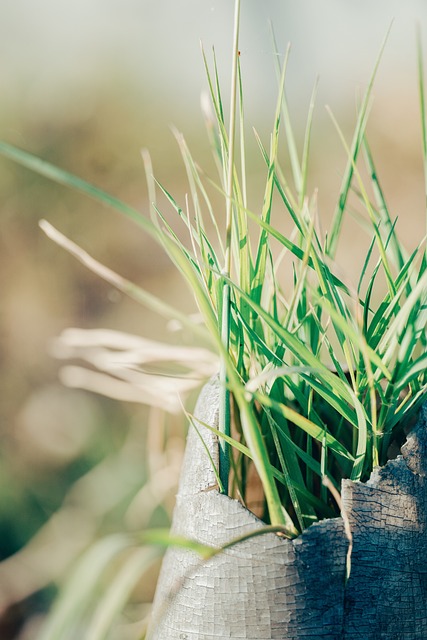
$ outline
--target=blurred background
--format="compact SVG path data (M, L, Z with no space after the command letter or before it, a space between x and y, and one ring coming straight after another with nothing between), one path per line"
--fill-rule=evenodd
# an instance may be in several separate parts
M169 525L186 427L182 415L135 402L122 402L83 390L65 388L60 381L61 362L52 355L52 341L68 327L105 328L178 345L192 344L193 337L170 329L167 322L129 300L81 266L44 236L37 223L44 217L107 266L190 314L195 311L191 295L163 252L131 222L83 196L51 183L0 157L0 444L0 638L36 638L55 591L85 548L109 533ZM182 130L198 162L212 171L209 147L200 108L200 95L206 88L200 40L209 56L214 45L225 97L228 93L233 13L232 0L37 0L2 0L0 10L0 138L47 159L101 187L148 215L149 206L140 149L149 148L156 176L181 204L186 193L185 174L170 125ZM357 3L334 0L243 0L240 48L249 136L253 125L268 145L276 98L275 55L271 40L271 20L282 58L291 42L287 87L289 107L301 143L311 92L317 76L320 81L314 124L310 186L319 189L319 213L327 226L338 192L347 157L324 105L329 104L350 141L359 97L365 88L385 34L394 20L376 81L369 125L370 138L385 192L405 243L411 249L425 233L425 211L416 54L416 29L419 25L427 52L427 11L424 0L361 0ZM152 599L158 567L155 563L133 597L133 605L112 637L134 638ZM349 279L362 258L363 232L351 222L345 232L338 259ZM254 158L249 162L251 206L255 211L262 198L262 168L253 142ZM207 359L206 372L216 363Z

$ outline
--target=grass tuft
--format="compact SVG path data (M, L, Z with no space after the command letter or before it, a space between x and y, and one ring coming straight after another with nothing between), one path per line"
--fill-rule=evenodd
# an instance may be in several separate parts
M351 144L347 144L337 122L330 114L349 158L330 231L323 239L318 232L316 198L307 193L309 153L316 87L310 102L301 159L298 154L284 90L288 53L282 66L278 66L279 88L268 151L255 132L266 173L263 204L259 213L250 210L247 198L245 127L243 102L244 78L238 54L239 3L237 2L229 128L227 132L216 59L211 70L204 54L211 106L204 103L205 118L219 177L207 176L194 160L181 132L174 131L188 176L189 196L183 206L153 176L148 151L142 153L153 210L148 218L88 183L5 143L0 143L0 153L39 173L97 199L131 218L162 245L192 289L205 325L198 324L106 268L44 221L40 224L45 233L99 275L155 311L186 326L220 356L222 389L220 432L222 451L218 485L232 495L236 490L245 501L245 478L253 464L264 489L266 508L262 515L273 525L289 526L298 532L333 509L335 502L325 487L324 477L338 489L343 478L366 480L374 467L388 460L390 446L403 440L405 426L423 401L427 383L427 273L424 240L409 254L401 243L381 185L365 130L372 88L385 41L377 61L360 108ZM372 239L355 290L344 281L333 260L347 210L349 192L354 191L366 213L362 223ZM156 191L161 191L188 233L188 243L179 238L158 205ZM207 192L212 183L224 196L226 223L224 236ZM290 154L294 190L279 167L278 158L282 136ZM275 261L277 245L286 256L293 273L293 287L285 293L281 284L284 262ZM421 47L418 43L420 98L425 152L425 109ZM295 227L286 237L275 224L285 212ZM359 166L363 161L370 180L365 185ZM379 283L381 272L388 286L384 294Z
M331 114L348 159L330 230L323 238L319 231L316 195L307 192L311 135L317 83L310 102L302 151L298 151L285 96L287 53L283 66L278 65L278 93L268 146L254 133L266 175L261 210L252 212L247 193L246 126L244 112L244 73L238 53L239 0L236 4L230 119L228 131L215 55L211 66L203 51L210 103L202 105L218 176L207 176L192 156L181 132L175 132L187 174L189 194L184 203L178 203L170 192L153 178L149 152L142 152L152 206L148 218L81 179L5 143L0 143L1 154L48 178L87 194L129 217L161 244L191 288L204 324L195 324L173 308L107 269L44 221L39 223L46 234L100 276L155 311L184 325L221 357L222 406L219 429L193 421L201 438L206 428L219 436L222 453L217 479L219 489L250 504L249 472L254 468L264 491L265 503L260 514L274 530L293 538L315 521L339 513L339 490L342 478L366 481L376 465L383 465L404 438L407 427L425 399L427 384L427 266L425 238L408 253L400 240L380 182L366 130L372 89L386 38L361 103L351 143L347 142ZM371 239L355 288L344 279L334 259L349 209L349 194L357 195L365 214L359 221ZM116 597L114 591L106 594L91 628L92 638L103 638L105 616ZM423 158L427 168L425 94L420 41L418 47ZM160 190L189 237L183 241L156 202ZM223 195L226 214L225 232L208 194L212 184ZM94 551L100 565L122 549L122 539ZM129 591L136 576L130 564L125 564L119 577L123 590ZM69 599L75 608L62 612L61 623L81 606L77 590ZM282 172L278 160L282 146L287 148L291 164ZM288 216L294 228L287 236L278 229L282 216ZM292 287L283 288L283 271L288 268L293 275ZM142 568L148 558L137 555ZM362 180L362 162L369 178ZM194 543L178 541L194 550ZM285 258L276 260L277 248ZM52 632L46 639L60 637Z

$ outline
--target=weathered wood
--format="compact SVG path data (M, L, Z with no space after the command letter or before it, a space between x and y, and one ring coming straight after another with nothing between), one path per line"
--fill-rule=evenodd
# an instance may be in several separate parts
M343 481L342 496L345 510L349 518L353 539L350 576L345 591L344 632L342 637L346 640L427 640L427 556L426 511L427 489L426 478L427 456L427 406L423 407L417 425L408 437L407 442L402 448L402 455L373 472L367 484Z
M349 543L341 518L323 521L312 526L294 541L284 540L271 533L248 540L221 553L207 562L201 562L195 554L181 549L169 549L164 560L153 609L149 640L216 640L220 638L243 638L247 640L308 640L320 638L331 640L419 640L427 638L427 539L426 535L427 415L424 411L398 459L375 471L368 483L343 482L342 496L352 535L351 572L346 585L346 559ZM185 457L173 520L173 532L218 547L238 536L262 527L263 523L238 502L218 493L211 463L195 430L190 428ZM214 379L202 391L195 413L203 422L218 425L218 384ZM203 436L214 462L218 465L218 442L213 434L204 428Z

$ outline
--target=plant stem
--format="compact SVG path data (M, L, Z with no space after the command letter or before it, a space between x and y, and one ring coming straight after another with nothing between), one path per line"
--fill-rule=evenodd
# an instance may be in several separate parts
M426 211L427 214L427 133L426 112L425 95L424 78L423 55L421 41L420 27L418 28L417 35L417 46L418 68L419 97L420 101L421 124L422 128L422 146L423 154L424 176Z
M229 138L228 170L227 175L226 226L225 258L224 275L230 278L231 268L231 251L232 229L234 148L236 121L236 100L237 90L238 50L240 15L240 0L236 0L235 5L232 64L230 109ZM220 431L228 435L230 434L230 402L224 358L222 358L220 372L220 380L221 390L219 423ZM223 288L222 304L221 333L222 341L226 351L229 351L230 307L230 288L228 283L224 281ZM225 441L220 440L220 477L224 488L224 492L228 494L229 458L229 447Z

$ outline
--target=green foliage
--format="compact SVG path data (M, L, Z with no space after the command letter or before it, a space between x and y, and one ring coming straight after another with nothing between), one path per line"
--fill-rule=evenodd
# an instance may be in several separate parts
M123 203L71 175L2 142L0 146L2 154L54 180L88 194L129 216L161 244L191 287L206 327L194 329L222 358L224 387L222 421L218 430L210 425L196 425L202 438L204 428L213 429L228 446L222 449L231 459L230 493L247 499L246 479L253 464L263 486L266 504L265 520L292 538L316 520L333 515L337 509L326 485L339 489L342 478L365 481L375 466L387 462L391 445L402 442L407 425L424 400L427 383L427 259L424 239L409 255L396 234L396 222L388 208L367 139L366 129L368 108L378 60L361 104L351 144L347 144L337 125L348 159L330 231L323 236L319 230L316 198L307 192L310 142L315 91L310 106L300 162L284 91L286 63L279 70L279 89L268 149L255 132L265 170L264 202L259 212L252 211L248 202L247 189L243 78L235 45L230 131L227 130L216 59L212 68L204 54L212 110L206 110L206 125L219 177L208 177L192 156L181 133L176 135L188 179L190 197L184 205L179 204L166 188L151 177L149 156L144 154L149 190L153 204L150 220ZM335 257L351 194L357 196L364 210L359 222L369 229L370 244L356 287L344 282ZM184 320L174 310L91 260L81 249L63 243L74 255L106 279L160 313ZM139 573L125 563L119 576L123 589L106 593L91 628L93 638L105 637L105 615L131 588ZM188 243L181 239L155 201L159 189L188 233ZM92 551L103 566L129 542L114 539ZM227 213L225 235L208 194L212 185L224 196ZM65 601L76 608L59 618L60 624L83 605L82 595L71 581L72 596ZM282 144L287 146L291 162L289 178L278 163ZM420 88L423 137L426 129L423 75L420 61ZM217 483L225 488L229 480L227 461L223 459ZM284 236L278 225L284 213L292 221L293 231ZM284 286L283 269L292 272L292 287ZM363 161L370 183L364 184L359 167ZM152 558L143 554L139 559L141 571ZM427 167L427 146L423 138L424 159ZM46 632L46 638L56 638L58 634Z
M374 466L386 462L391 443L401 441L405 426L422 401L426 387L426 316L427 274L424 241L408 256L397 235L396 224L387 206L366 136L367 108L378 62L363 99L352 140L348 146L337 124L338 132L349 155L330 235L318 232L316 199L306 193L313 101L310 105L301 163L296 150L291 122L284 96L285 66L280 70L279 91L268 151L255 133L266 170L263 204L259 215L249 209L246 193L243 82L237 55L235 80L239 104L235 129L227 133L216 60L212 72L204 55L212 109L206 112L206 123L220 182L205 175L193 158L181 133L176 135L188 179L191 201L183 209L166 188L147 175L151 196L159 188L190 235L188 244L181 240L154 201L151 220L84 181L4 143L0 143L0 153L49 178L83 192L129 216L161 243L192 289L207 328L194 330L219 352L223 363L227 388L234 398L234 419L225 410L224 419L232 419L236 433L231 439L229 425L220 425L222 441L243 446L232 465L235 476L230 483L245 497L248 465L254 464L265 490L269 522L299 531L331 510L332 502L321 479L324 475L339 489L341 479L366 480ZM371 243L355 290L341 279L334 258L351 191L355 191L367 214L361 224L370 226ZM165 304L106 269L69 242L66 248L99 274L152 309L183 321L183 317ZM230 226L222 239L219 223L207 193L212 184L222 193L230 209ZM294 189L284 176L278 162L281 129L291 153ZM277 247L286 254L293 272L293 288L284 292L281 270L286 262L276 259ZM283 215L283 209L293 222L293 232L284 236L273 221ZM371 181L372 200L357 168L362 155ZM240 144L230 162L230 138L240 132ZM425 129L424 88L420 69L422 120ZM381 275L388 285L385 295L381 290ZM47 233L55 235L46 223L41 224ZM144 153L146 169L150 167L149 156ZM215 232L210 238L207 221ZM259 229L254 235L250 221Z
M173 208L184 221L190 235L191 251L165 225L163 215L159 219L165 248L188 280L225 364L228 388L234 397L236 435L234 440L222 437L236 447L236 440L247 446L264 488L271 523L285 525L291 521L299 532L315 519L323 517L332 504L321 479L324 475L339 489L341 479L366 480L375 465L386 463L391 443L401 441L412 413L418 409L425 392L427 278L424 241L408 257L396 233L396 223L389 212L366 138L367 112L377 64L362 102L352 142L348 147L337 125L338 132L348 153L348 160L329 237L318 232L316 201L306 192L313 104L310 108L301 164L296 153L292 127L284 98L284 69L280 70L279 92L269 152L257 138L267 172L262 210L257 214L249 210L244 189L246 184L242 80L238 64L240 153L240 171L237 160L230 165L230 139L236 132L227 134L216 65L211 73L205 58L215 123L207 113L207 124L219 173L218 188L232 204L232 232L224 250L206 237L202 202L206 202L205 179L180 135L179 143L188 175L193 208L187 215L163 187ZM355 191L364 207L372 241L360 275L357 291L342 281L334 259L351 191ZM278 165L279 135L282 127L291 153L294 190L289 185ZM274 242L292 258L293 290L284 292L281 284L283 263L276 262ZM294 232L284 237L273 221L281 217L280 205L272 207L274 193L293 222ZM239 455L233 469L238 478L233 481L244 498L248 456ZM372 201L361 178L358 164L362 152L371 179ZM223 338L224 315L229 313L226 351ZM249 230L249 219L258 225L257 238ZM381 275L388 285L385 295L380 286ZM232 170L232 190L227 186Z

